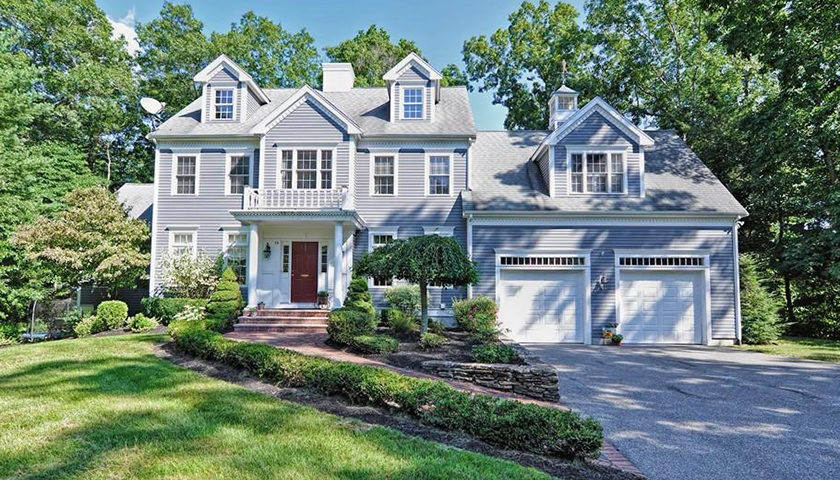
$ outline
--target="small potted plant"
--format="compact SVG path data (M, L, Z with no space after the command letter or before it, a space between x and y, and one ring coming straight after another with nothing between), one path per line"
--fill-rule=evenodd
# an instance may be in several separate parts
M328 308L329 302L330 293L327 291L319 291L317 294L317 305L322 309Z
M245 310L245 316L247 316L251 317L256 316L256 308L254 307L250 307Z
M615 323L610 323L603 327L602 328L602 338L604 341L604 343L609 343L614 335L616 334L617 324Z
M612 344L618 346L620 346L623 340L623 335L619 334L613 334L611 337Z
M259 302L257 306L257 311L260 312L264 310L265 308L265 303L263 302Z

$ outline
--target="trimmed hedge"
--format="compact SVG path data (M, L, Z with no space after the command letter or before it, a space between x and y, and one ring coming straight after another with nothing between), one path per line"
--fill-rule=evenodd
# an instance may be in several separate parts
M118 300L102 301L96 308L96 317L106 325L108 329L112 330L122 328L124 327L128 316L128 307L126 303Z
M149 297L141 300L141 304L143 308L143 312L146 316L155 318L164 325L168 325L172 321L177 314L184 310L185 306L190 305L198 307L207 307L208 299L171 298L155 297Z
M351 345L354 337L374 334L377 324L377 319L375 314L364 311L356 310L348 308L340 308L334 310L329 313L329 322L327 328L327 333L332 340L340 344Z
M473 347L471 352L474 360L479 363L500 363L505 364L514 363L518 358L518 354L511 346L501 343L489 343L480 345Z
M208 327L215 331L224 332L232 327L234 320L240 315L245 304L241 292L236 276L232 269L229 267L224 270L206 308L206 315Z
M398 351L399 343L396 339L386 335L364 335L355 337L351 341L351 346L356 350L362 353L375 354L381 354L397 352Z
M597 458L603 439L602 426L592 418L582 418L574 412L488 396L461 392L439 381L410 377L377 367L340 362L305 355L263 344L239 342L224 338L221 334L204 329L200 322L180 322L169 329L179 348L188 353L243 369L287 387L307 387L328 395L341 395L355 402L394 410L414 416L424 423L441 429L461 431L497 446L564 458Z
M500 333L497 323L497 306L494 300L483 296L470 299L460 300L453 302L453 312L458 326L470 334L475 338L483 342L495 341L498 337Z

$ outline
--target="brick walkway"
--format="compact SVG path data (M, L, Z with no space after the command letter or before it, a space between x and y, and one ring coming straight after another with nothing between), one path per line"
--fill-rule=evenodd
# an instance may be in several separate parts
M328 338L327 333L289 333L279 334L272 332L231 332L224 336L234 340L265 343L278 347L296 351L303 354L351 363L375 366L389 369L398 373L418 378L430 379L443 381L454 388L463 391L490 395L548 407L568 410L567 406L561 404L543 401L506 392L502 392L466 382L438 377L413 370L396 367L377 360L371 359L333 348L325 343ZM609 442L605 440L601 450L601 455L597 462L634 474L643 475L640 471L622 454Z

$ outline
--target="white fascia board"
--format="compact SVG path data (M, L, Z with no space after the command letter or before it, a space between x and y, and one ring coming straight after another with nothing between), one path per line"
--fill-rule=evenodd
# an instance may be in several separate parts
M193 78L194 82L201 83L207 83L218 70L226 66L235 72L239 80L248 84L262 102L269 104L270 100L250 75L230 58L223 54L221 54L197 74Z
M278 117L294 106L308 95L310 97L328 112L345 124L348 134L352 134L359 135L363 133L360 127L352 119L330 102L319 92L307 85L306 84L285 101L279 105L263 120L249 131L251 134L262 135L266 134Z
M417 64L429 73L429 80L438 81L442 79L442 74L433 67L414 52L410 52L405 58L383 75L383 79L387 81L393 81L397 80L407 66L412 62Z

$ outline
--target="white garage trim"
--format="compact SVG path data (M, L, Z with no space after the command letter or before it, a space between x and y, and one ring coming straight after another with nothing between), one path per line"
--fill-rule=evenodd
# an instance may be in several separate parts
M583 279L583 292L584 296L583 315L583 334L584 344L592 344L591 313L591 289L590 250L544 250L496 249L495 268L495 300L497 305L501 305L501 294L500 287L502 270L575 270L580 271ZM502 257L520 257L524 259L531 259L527 265L502 265ZM543 261L541 266L537 259L553 258L558 260L547 262ZM572 257L578 261L564 262L559 259L571 259Z
M615 258L615 302L616 320L619 324L619 332L621 328L621 305L622 301L620 283L621 271L703 271L703 281L705 293L704 318L702 324L702 343L706 345L712 344L711 331L711 308L710 255L708 251L688 250L664 250L614 250ZM665 262L649 261L632 263L647 263L647 265L623 265L622 259L674 259L674 262ZM690 259L702 258L702 265L698 265ZM661 263L671 263L666 265Z

